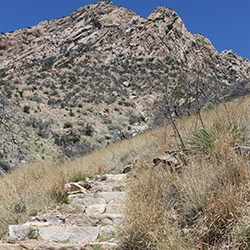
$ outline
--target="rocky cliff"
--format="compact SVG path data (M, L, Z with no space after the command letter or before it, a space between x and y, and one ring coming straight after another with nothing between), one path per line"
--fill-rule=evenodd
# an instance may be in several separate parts
M176 12L164 7L159 7L145 19L127 9L119 7L108 1L100 1L95 4L85 6L66 17L51 21L42 22L35 26L0 35L0 81L3 95L11 104L27 132L26 138L16 136L21 146L16 146L11 161L7 150L1 145L2 165L7 168L16 166L20 161L25 162L34 159L61 155L69 157L85 154L95 147L99 146L134 135L154 125L157 107L163 102L165 93L169 93L174 100L174 113L180 113L183 105L185 111L198 109L207 101L214 101L219 98L243 95L249 93L250 62L231 51L218 52L206 37L188 32L183 22ZM197 104L202 99L202 104Z

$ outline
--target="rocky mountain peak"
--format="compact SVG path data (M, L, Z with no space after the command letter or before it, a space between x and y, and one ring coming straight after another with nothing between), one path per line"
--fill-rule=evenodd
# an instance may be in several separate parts
M148 16L147 20L160 23L164 23L164 26L167 27L167 28L166 32L174 28L181 31L181 32L185 32L186 30L185 26L182 20L174 10L161 6L157 8Z
M183 89L177 96L183 101L187 97L185 93L186 82L192 82L198 72L202 74L201 80L202 88L209 90L219 86L221 92L226 93L236 92L236 96L247 92L241 88L238 92L238 86L250 78L250 62L230 51L219 53L207 38L199 34L191 34L186 28L182 20L175 11L165 7L158 7L145 19L130 10L115 5L109 1L100 1L94 4L83 6L68 16L54 20L42 22L35 26L0 35L0 81L3 91L9 99L19 103L24 121L39 139L44 140L56 151L69 157L81 155L96 147L134 135L153 125L158 100L162 98L168 85L179 84L179 89ZM36 155L43 156L47 151L38 149ZM250 91L249 84L244 84L244 88ZM194 110L197 104L193 103L189 105ZM177 108L182 111L182 106ZM176 106L180 105L177 100Z
M159 6L149 15L147 19L150 20L156 21L159 20L169 21L169 19L172 20L179 18L179 17L175 11L169 8L163 6Z

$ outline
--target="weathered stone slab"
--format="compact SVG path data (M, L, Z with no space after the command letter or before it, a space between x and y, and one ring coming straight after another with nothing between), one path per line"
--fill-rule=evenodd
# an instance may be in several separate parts
M100 197L87 197L83 199L83 203L86 205L90 205L101 204L107 204L106 200L104 198Z
M89 214L103 214L105 212L106 208L106 204L98 204L96 205L91 205L86 208L86 212L84 212L88 215Z
M8 242L14 242L22 240L25 240L27 238L29 230L30 230L30 226L26 224L22 224L18 225L9 225L9 229Z
M108 225L101 227L100 232L100 239L103 239L108 240L114 237L117 232L117 227L113 225Z
M99 217L99 218L102 223L111 225L112 224L119 224L121 221L123 217L123 215L121 214L115 214L109 213L111 214L105 213L103 215L102 213Z
M25 249L20 246L21 245L8 244L0 244L0 250L23 250Z
M105 213L121 213L124 209L125 205L123 204L107 204L106 207Z
M98 237L100 231L98 227L43 227L38 229L38 231L39 235L42 240L58 242L73 243L83 243L95 241Z
M106 174L107 179L108 183L109 181L121 183L122 182L125 180L126 180L126 174Z
M125 202L126 194L125 192L118 192L112 191L114 192L101 192L97 194L97 197L104 199L105 199L108 204L115 203L123 203Z
M47 243L49 244L44 244L39 246L34 249L39 250L81 250L83 249L79 246L74 246L66 244L55 244Z

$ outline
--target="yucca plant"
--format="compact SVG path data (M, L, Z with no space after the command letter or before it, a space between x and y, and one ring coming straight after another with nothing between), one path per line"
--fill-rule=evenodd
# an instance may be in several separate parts
M245 127L242 125L240 125L235 122L231 122L229 123L223 120L221 121L217 121L213 123L210 127L205 127L197 129L191 132L190 136L187 138L186 142L187 148L190 153L199 153L206 154L210 152L213 147L215 142L219 140L225 141L233 146L235 146L235 144L243 142L245 139Z

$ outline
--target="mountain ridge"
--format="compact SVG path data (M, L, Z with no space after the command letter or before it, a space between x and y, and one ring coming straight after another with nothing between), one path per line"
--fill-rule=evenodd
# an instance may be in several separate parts
M230 51L219 53L208 39L201 35L188 32L183 22L176 12L165 7L157 7L146 19L125 8L117 6L108 1L100 1L95 4L84 6L68 16L54 20L42 22L35 26L0 35L0 79L3 93L10 101L18 104L20 116L33 139L32 150L36 152L34 158L48 158L49 152L69 157L74 157L84 154L97 147L133 136L155 125L155 116L161 117L160 122L164 120L164 114L157 115L159 106L164 106L167 89L171 89L174 102L171 112L180 115L188 111L196 110L209 101L218 101L218 98L244 95L249 93L250 64L248 60L241 57ZM200 99L197 103L195 91L195 82L199 79ZM27 148L25 152L25 162L31 159L29 155L31 150Z

